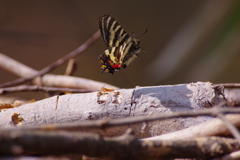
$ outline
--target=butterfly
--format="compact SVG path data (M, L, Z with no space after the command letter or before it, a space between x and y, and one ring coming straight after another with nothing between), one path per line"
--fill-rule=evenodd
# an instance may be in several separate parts
M99 26L102 37L106 45L106 46L110 48L106 50L99 56L99 60L103 69L102 73L105 71L111 73L109 74L113 74L115 71L119 71L122 68L126 68L132 61L138 57L138 53L143 49L139 46L140 42L139 39L136 39L134 34L132 39L129 35L121 26L115 19L108 15L102 15L99 20ZM148 32L146 30L144 33Z

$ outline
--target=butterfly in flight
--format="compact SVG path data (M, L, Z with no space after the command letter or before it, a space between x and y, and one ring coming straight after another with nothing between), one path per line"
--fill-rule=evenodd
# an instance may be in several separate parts
M137 53L139 53L143 49L139 46L140 42L139 39L136 39L134 34L132 39L129 35L119 24L115 19L108 15L104 15L100 17L99 22L99 26L101 34L106 45L106 46L110 48L106 50L99 56L99 60L103 69L103 70L102 74L104 71L108 72L112 74L116 71L120 70L122 68L126 68L134 59L138 57ZM144 33L148 32L146 30Z

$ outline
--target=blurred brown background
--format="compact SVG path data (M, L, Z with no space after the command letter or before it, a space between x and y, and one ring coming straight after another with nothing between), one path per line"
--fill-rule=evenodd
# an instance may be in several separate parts
M140 37L141 43L141 47L148 53L140 53L138 58L127 68L115 73L114 75L109 75L108 73L100 74L102 70L98 61L98 56L107 48L102 39L98 39L89 49L82 54L76 57L78 64L78 69L74 76L77 76L108 83L123 88L131 88L137 85L144 86L151 85L172 84L187 83L199 81L210 81L214 83L233 82L240 82L240 75L238 74L240 58L240 1L236 0L220 0L216 1L206 0L166 0L150 1L140 0L136 1L132 0L99 1L99 0L84 1L76 0L29 1L23 0L19 1L0 0L0 52L17 60L35 69L39 70L50 64L75 49L83 43L98 30L98 24L99 16L103 14L108 14L115 18L130 35L132 35L133 30L138 38L148 27L148 32ZM16 79L17 77L1 69L0 71L1 76L0 83ZM51 73L63 74L66 66L65 64Z

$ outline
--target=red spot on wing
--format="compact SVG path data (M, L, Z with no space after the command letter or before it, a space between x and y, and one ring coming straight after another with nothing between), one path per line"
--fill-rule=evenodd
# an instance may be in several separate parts
M121 64L117 64L110 66L115 69L116 68L120 68L121 66Z
M113 69L117 69L116 68L118 69L121 68L121 64L115 64L111 62L113 61L108 60L108 62Z

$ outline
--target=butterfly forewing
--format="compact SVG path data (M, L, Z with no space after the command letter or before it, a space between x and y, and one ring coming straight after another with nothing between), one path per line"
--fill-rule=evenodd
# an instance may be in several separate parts
M115 19L108 15L104 15L100 17L100 30L104 41L106 45L106 46L111 47L117 47L123 44L131 39L131 38L127 33Z
M103 39L106 45L106 46L111 47L110 48L106 50L99 56L99 60L102 65L101 67L103 68L103 72L106 71L112 74L116 71L114 70L120 70L120 68L124 68L128 65L137 57L137 53L140 52L141 48L139 46L139 40L134 38L131 38L127 33L119 24L115 19L108 15L104 15L100 17L99 26Z

